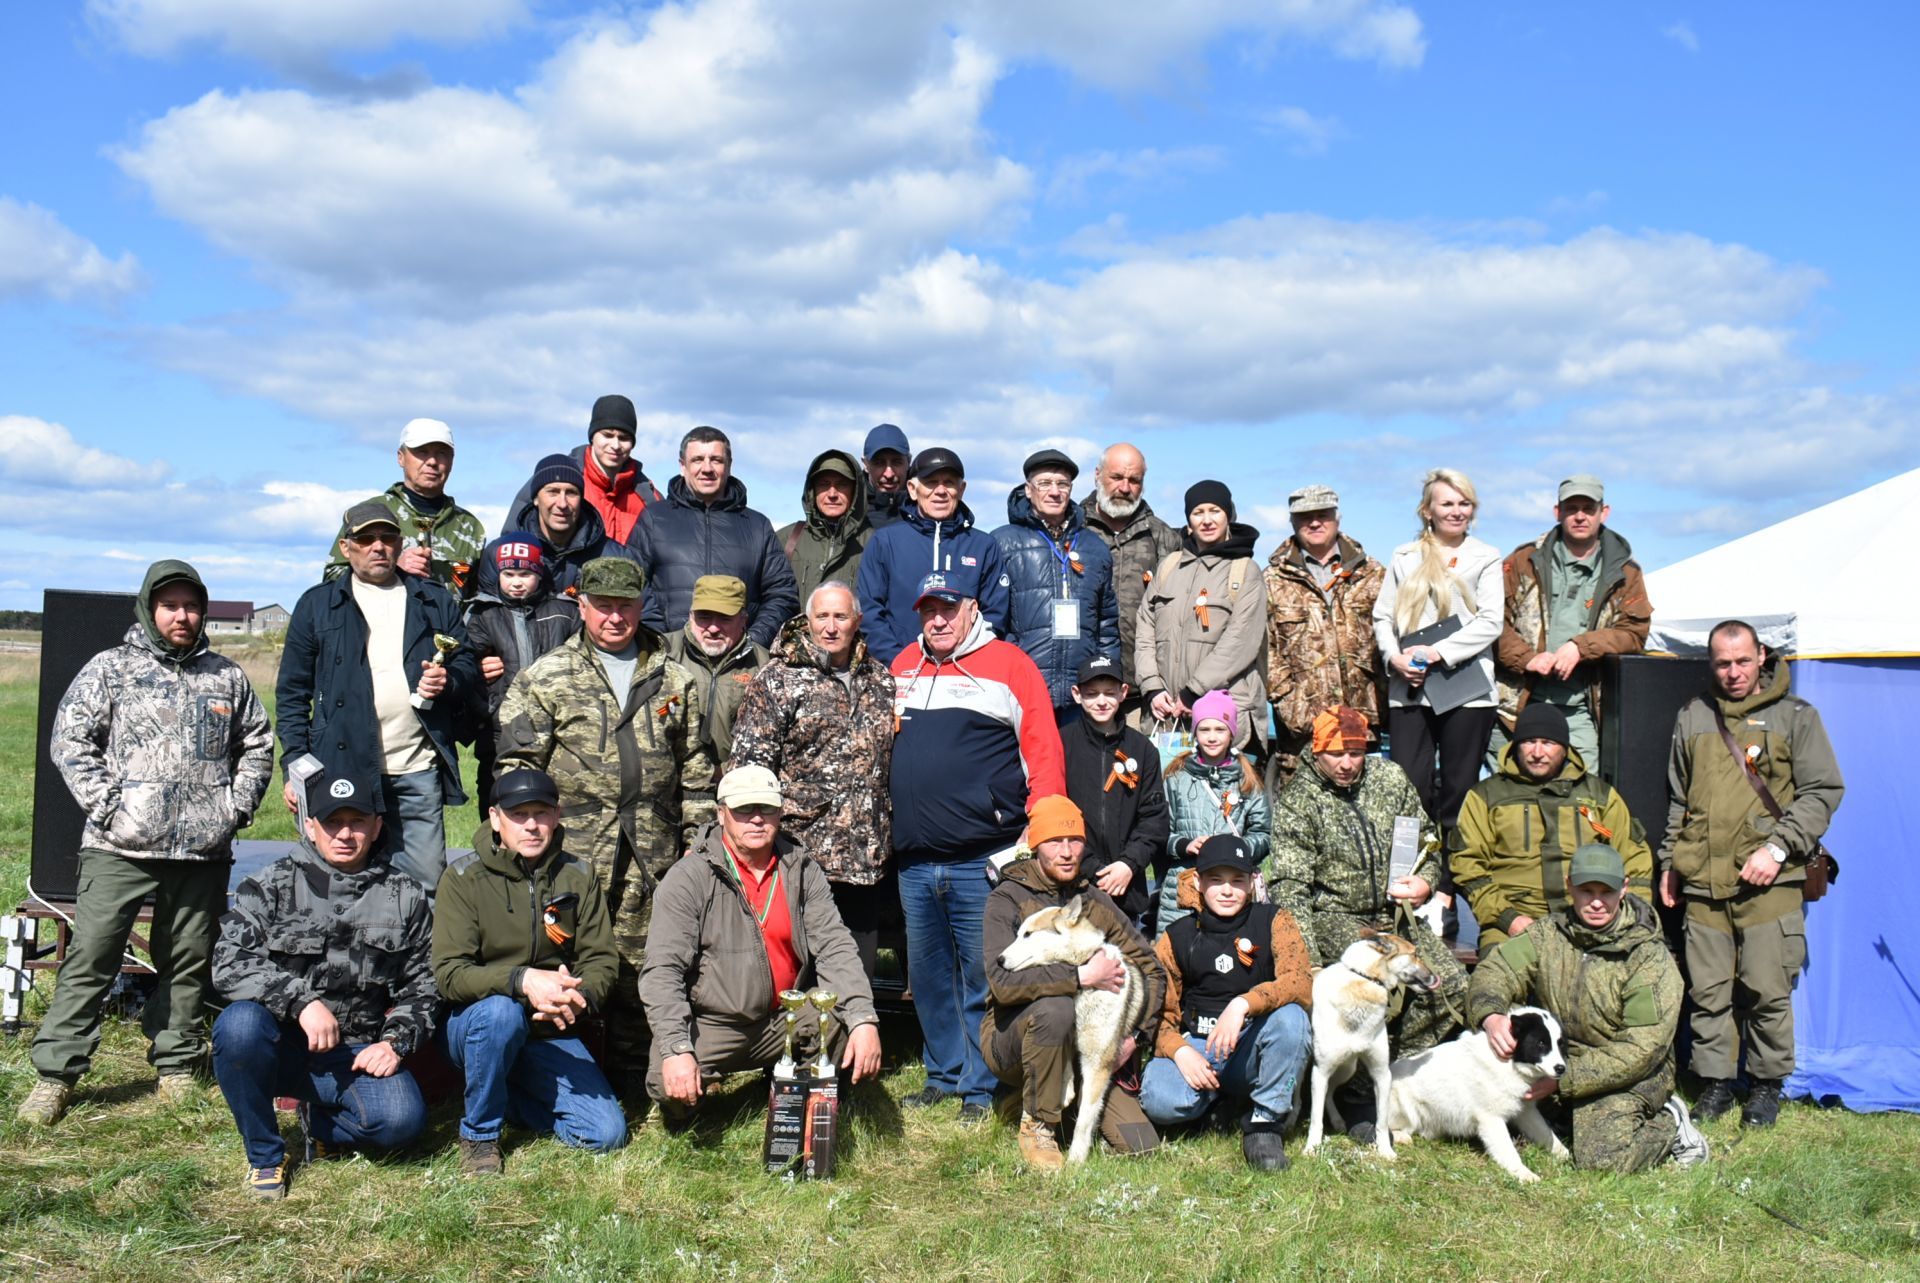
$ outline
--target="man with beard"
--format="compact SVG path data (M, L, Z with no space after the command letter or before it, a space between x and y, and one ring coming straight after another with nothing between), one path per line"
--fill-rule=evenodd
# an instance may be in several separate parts
M688 790L709 799L721 766L731 756L733 724L755 673L767 662L770 652L747 636L746 586L735 576L703 576L695 584L690 615L686 625L666 639L666 655L693 676L701 707L701 741L714 765L714 774L704 781L683 780Z
M1141 452L1131 444L1115 443L1104 451L1094 473L1095 490L1080 505L1088 529L1109 545L1112 552L1114 590L1117 608L1122 678L1131 691L1126 711L1132 712L1142 704L1133 653L1138 607L1156 568L1167 555L1180 547L1180 533L1156 516L1143 497L1146 462Z

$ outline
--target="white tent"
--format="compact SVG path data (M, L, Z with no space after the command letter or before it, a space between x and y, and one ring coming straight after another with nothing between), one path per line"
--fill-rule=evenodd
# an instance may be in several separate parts
M1914 592L1907 558L1920 553L1920 469L1916 469L1646 575L1646 583L1655 611L1649 650L1703 654L1707 630L1722 619L1743 618L1761 627L1765 641L1804 659L1920 654L1920 595ZM1790 626L1791 634L1777 633L1768 623Z

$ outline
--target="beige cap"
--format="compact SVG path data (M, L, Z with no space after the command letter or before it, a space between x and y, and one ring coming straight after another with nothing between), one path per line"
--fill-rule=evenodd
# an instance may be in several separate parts
M735 768L724 775L719 782L716 792L717 802L730 810L757 805L780 807L783 803L779 781L770 769L758 765L748 765Z
M695 583L690 607L691 611L707 611L729 616L737 614L745 609L747 602L746 587L742 580L734 576L710 575L700 577Z

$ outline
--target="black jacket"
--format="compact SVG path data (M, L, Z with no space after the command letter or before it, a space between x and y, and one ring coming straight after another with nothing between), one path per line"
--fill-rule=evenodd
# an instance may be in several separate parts
M466 615L469 644L477 660L491 656L503 659L505 667L501 676L488 682L476 709L477 719L490 719L496 715L502 699L518 672L536 659L563 644L580 628L579 606L575 597L543 590L531 601L507 600L498 596L498 577L489 556L480 573L480 585ZM527 648L522 651L516 617L524 620Z
M531 479L523 483L506 509L509 518L497 533L503 535L519 530L538 530L537 526L521 526L513 523L532 502ZM653 481L648 477L638 459L631 456L620 474L633 473L633 489L649 505L659 501L661 496ZM589 446L584 444L574 447L568 455L584 472Z
M867 514L869 525L876 530L903 520L903 510L908 500L905 488L892 492L881 492L868 480L864 486L867 502Z
M1133 878L1117 903L1123 914L1135 919L1148 909L1147 870L1165 848L1170 834L1170 819L1157 750L1143 733L1122 725L1114 735L1101 735L1084 715L1062 729L1067 795L1081 810L1086 821L1086 850L1082 867L1091 877L1117 858L1134 868ZM1122 757L1133 760L1138 783L1130 785L1112 773Z
M522 531L541 536L551 591L562 594L576 585L581 569L587 562L609 556L637 560L631 548L608 537L600 513L582 496L579 522L567 544L557 548L543 533L535 503L530 499L513 512L505 532Z
M335 771L355 770L364 777L380 776L384 762L366 648L368 625L353 599L350 574L306 590L293 611L280 664L276 692L277 727L283 748L282 764L311 751ZM433 580L402 574L399 579L407 595L403 657L410 685L417 687L422 662L435 654L434 634L454 636L461 644L446 661L449 684L430 709L416 711L437 757L444 803L458 806L467 800L461 785L456 746L457 724L480 683L477 660L468 642L457 599Z
M782 625L801 610L793 569L775 539L772 526L765 516L747 507L747 491L737 477L730 477L712 505L701 503L681 476L670 482L667 503L647 505L631 537L632 548L645 573L646 591L642 620L663 635L678 631L688 620L695 581L704 575L733 575L746 585L751 638L764 647L771 645Z

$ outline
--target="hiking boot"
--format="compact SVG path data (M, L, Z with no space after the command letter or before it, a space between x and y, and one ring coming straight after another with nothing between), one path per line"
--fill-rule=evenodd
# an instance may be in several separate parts
M1692 1116L1699 1121L1711 1121L1727 1113L1736 1102L1733 1081L1728 1079L1715 1079L1709 1081L1698 1096L1692 1108Z
M458 1142L462 1171L466 1176L491 1176L501 1174L503 1165L501 1153L498 1140L472 1140L462 1137Z
M992 1111L988 1105L975 1101L962 1102L958 1115L959 1121L963 1126L974 1126L988 1121L992 1116Z
M1680 1167L1690 1167L1705 1162L1709 1156L1708 1142L1692 1119L1684 1101L1677 1095L1670 1095L1663 1108L1675 1119L1677 1131L1669 1152Z
M1024 1161L1033 1169L1050 1172L1062 1170L1064 1159L1053 1127L1023 1113L1018 1134L1019 1150Z
M200 1097L199 1084L194 1074L183 1070L159 1074L156 1088L157 1094L164 1103L170 1106L177 1106L194 1102Z
M928 1084L918 1091L910 1094L902 1099L902 1105L911 1108L924 1108L936 1105L953 1097L957 1093L952 1093L932 1084Z
M1290 1166L1290 1161L1285 1153L1283 1129L1277 1122L1249 1122L1243 1126L1242 1143L1243 1156L1248 1165L1256 1171L1273 1172L1285 1170Z
M1742 1110L1741 1121L1743 1127L1769 1127L1776 1123L1780 1106L1781 1080L1754 1079L1746 1102Z
M249 1190L254 1198L265 1201L279 1200L286 1197L288 1185L287 1165L283 1162L269 1167L249 1167Z
M50 1126L60 1121L66 1112L73 1093L73 1087L58 1080L41 1078L18 1108L16 1115L18 1121L31 1126Z

